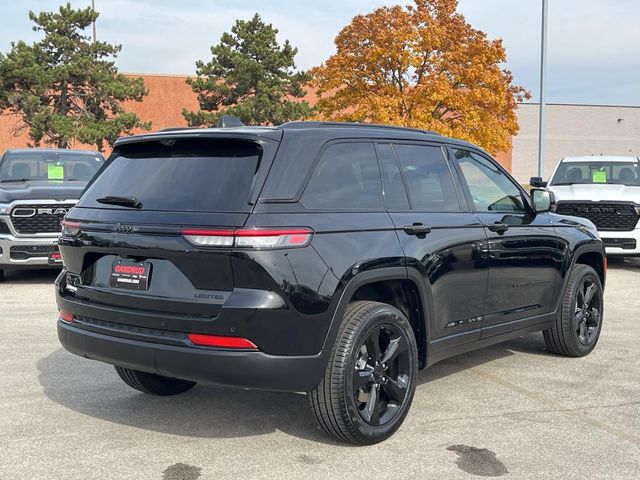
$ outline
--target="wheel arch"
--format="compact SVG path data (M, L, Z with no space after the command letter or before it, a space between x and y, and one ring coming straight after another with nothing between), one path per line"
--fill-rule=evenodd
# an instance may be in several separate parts
M599 243L591 243L579 246L573 251L569 264L564 273L562 288L559 292L556 304L556 312L562 301L562 295L566 288L571 272L576 264L584 264L592 267L597 273L604 289L606 278L606 268L607 264L604 249Z
M596 250L589 250L582 252L576 256L572 269L576 264L583 264L591 266L597 273L604 288L606 277L606 255Z
M432 305L430 292L419 272L403 267L388 267L360 273L355 276L347 283L342 292L333 313L329 329L323 345L323 349L332 349L335 343L338 331L347 306L353 301L360 300L366 300L377 301L389 304L399 309L409 320L414 330L418 347L419 368L424 368L426 364L428 339L429 338L428 319L432 317Z

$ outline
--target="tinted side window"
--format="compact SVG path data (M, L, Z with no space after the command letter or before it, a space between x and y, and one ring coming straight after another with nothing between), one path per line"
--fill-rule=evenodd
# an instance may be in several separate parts
M387 207L391 210L408 210L410 207L403 179L391 144L377 144L376 147L380 164L383 180L385 200Z
M301 199L301 203L306 207L312 209L383 209L383 200L381 179L373 143L342 143L331 145L326 149L317 165Z
M488 160L470 151L454 149L454 155L460 166L477 211L502 212L524 212L525 208L521 193L517 186L499 169Z
M406 145L394 145L409 192L413 210L440 212L451 212L460 211L460 207L452 177L441 148L436 146Z

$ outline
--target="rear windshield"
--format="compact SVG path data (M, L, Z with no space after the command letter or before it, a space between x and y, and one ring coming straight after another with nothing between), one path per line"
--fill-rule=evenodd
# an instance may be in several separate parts
M0 165L0 181L8 182L41 181L53 180L60 181L90 181L103 163L103 159L100 154L50 151L52 152L34 151L32 152L9 152L5 154Z
M100 203L95 200L106 197L127 197L134 198L141 203L144 210L161 210L194 212L248 212L252 185L260 163L262 151L258 144L246 141L193 139L153 141L121 146L109 160L104 170L87 189L78 206L100 208L127 208L122 206Z
M633 186L640 186L640 162L622 162L591 161L587 162L561 162L556 172L549 185L595 184L621 184Z

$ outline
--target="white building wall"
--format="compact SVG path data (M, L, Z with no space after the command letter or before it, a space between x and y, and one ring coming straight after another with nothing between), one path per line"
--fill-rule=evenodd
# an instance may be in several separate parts
M546 181L559 160L566 156L587 155L627 155L640 156L640 107L547 104L545 111L545 161L543 177ZM536 175L537 168L538 120L539 104L519 104L517 113L521 130L513 139L512 162L512 174L522 183L528 182L529 178Z

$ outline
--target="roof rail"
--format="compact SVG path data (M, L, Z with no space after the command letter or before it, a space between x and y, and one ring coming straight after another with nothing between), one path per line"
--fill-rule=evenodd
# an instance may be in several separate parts
M197 130L201 128L202 127L169 127L157 130L157 132L168 132L186 130Z
M386 125L355 122L339 122L317 121L293 121L285 123L279 126L284 129L297 129L320 128L369 128L395 130L410 131L432 135L440 135L439 133L432 131L407 127Z

